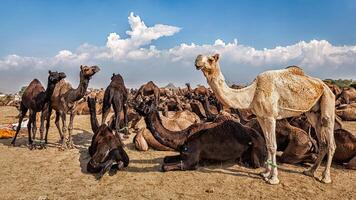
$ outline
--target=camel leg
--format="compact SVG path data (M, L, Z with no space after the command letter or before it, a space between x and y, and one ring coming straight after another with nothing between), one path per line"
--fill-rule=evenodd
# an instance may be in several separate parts
M326 139L321 133L320 115L319 113L309 112L307 113L305 113L309 121L313 127L315 129L318 140L319 146L319 151L317 155L317 158L313 166L309 169L303 172L305 175L313 177L315 176L315 172L319 167L322 161L326 154L327 143Z
M127 102L124 102L123 108L124 116L124 132L127 136L129 134L128 125L128 112L127 114L128 109Z
M328 155L327 160L326 167L322 175L322 177L321 181L324 183L331 183L330 170L332 162L333 157L335 152L336 146L334 135L335 113L335 97L333 93L331 92L329 88L325 88L327 89L324 89L324 94L321 98L320 104L321 116L321 127L320 134L326 138L327 144L327 153Z
M42 149L44 146L43 142L44 130L44 122L45 116L44 118L45 114L43 110L41 113L40 122L40 145Z
M266 168L266 172L261 175L265 177L266 181L271 184L279 184L277 165L276 155L277 149L276 135L275 134L276 120L273 118L261 118L257 118L260 124L264 134L266 140L267 150L269 155L268 156L267 164Z
M120 102L118 102L114 101L113 106L115 114L115 130L118 135L119 133L120 128L119 124L120 120L120 115L122 108L122 106Z
M68 134L69 132L68 139L68 146L69 148L73 148L74 147L72 139L73 124L74 122L75 113L76 112L72 111L70 113L70 119L68 129Z
M35 111L33 114L33 121L31 122L33 122L32 126L32 130L33 140L36 141L37 126L37 122L36 124L37 120L37 116ZM36 144L33 145L36 146Z
M29 148L31 151L33 148L33 141L31 137L31 131L32 127L33 119L34 112L30 110L29 116L29 120L27 125L28 131Z
M66 123L66 113L62 111L59 112L61 117L62 123L62 143L60 149L63 150L67 148L66 143L66 134L67 130Z
M165 156L163 160L164 163L172 163L177 162L182 159L181 156L182 155L175 155L173 156Z
M48 109L46 115L47 113L46 126L45 141L46 145L48 142L48 135L50 124L52 109L53 108L50 108ZM45 122L44 121L42 122L41 120L41 124ZM57 115L56 116L57 118Z
M19 117L19 120L18 125L16 131L16 133L11 143L14 147L16 139L21 128L21 124L28 110L22 103L21 105Z
M58 112L56 112L55 124L58 130L60 137L60 143L62 144L64 140L64 136L61 129L59 119L60 121L60 113Z

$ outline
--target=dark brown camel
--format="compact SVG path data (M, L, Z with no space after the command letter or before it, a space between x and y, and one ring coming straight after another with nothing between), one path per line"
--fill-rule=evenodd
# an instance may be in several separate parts
M66 77L65 73L61 72L53 72L49 71L48 82L46 91L39 80L35 79L31 82L22 95L22 99L20 107L19 122L17 128L16 133L11 143L11 144L15 145L16 138L21 128L21 123L27 112L28 109L30 113L29 115L28 130L29 148L32 149L33 147L33 141L31 138L31 125L32 127L33 139L35 139L37 129L36 122L36 113L42 111L41 118L44 118L44 114L43 110L47 107L47 109L50 105L50 99L54 91L55 86L58 82ZM43 139L43 127L41 123L40 133L41 135L41 143ZM50 114L48 117L49 118Z
M175 137L170 137L166 138L167 134L163 134L162 131L168 131L161 127L160 129L152 124L152 123L148 116L146 122L154 137L160 142L165 145L175 149L179 149L180 155L164 157L164 163L162 166L162 171L181 170L193 170L197 168L199 162L207 160L212 161L219 161L236 160L249 163L250 166L257 167L264 165L267 157L267 152L264 138L259 133L252 129L244 126L232 120L225 120L212 128L202 129L186 139L185 142L177 147L173 141ZM156 107L150 102L147 103L142 112L149 116L149 113L155 113Z
M94 133L91 144L88 150L91 158L87 165L87 171L91 173L98 173L98 180L110 169L111 172L116 172L116 171L128 166L129 162L129 158L127 154L123 148L123 145L118 135L114 133L112 129L105 124L99 125L96 115L96 99L88 97L88 105L90 112L90 118L92 130Z
M53 108L56 112L56 116L55 123L60 135L61 145L61 149L65 149L68 145L69 148L73 148L72 138L71 137L73 128L73 124L75 115L75 108L77 103L86 93L89 83L89 81L93 75L100 71L100 68L97 66L90 66L92 67L84 66L80 66L80 82L77 88L73 89L71 85L67 82L63 80L56 85L55 89L51 98L51 107L48 112L49 112L49 117ZM70 115L70 119L68 129L69 134L68 139L68 143L66 143L65 136L67 130L66 115L68 112ZM45 142L47 143L48 132L50 125L50 119L47 117ZM60 119L62 119L62 130L59 123L59 122ZM45 123L41 120L41 124Z
M127 128L128 120L127 112L128 110L128 106L127 102L128 98L128 93L124 83L124 81L121 75L119 74L113 74L111 78L111 81L108 87L106 88L103 101L102 114L102 124L106 123L106 119L110 111L111 106L112 104L115 114L115 124L114 129L118 134L120 131L120 126L119 126L121 110L124 114L124 125L123 129L125 134L128 134L128 126Z
M149 82L141 86L135 95L133 99L134 100L136 100L139 95L140 95L142 99L145 96L149 96L153 95L155 100L156 105L160 104L159 103L160 94L160 90L157 85L156 85L151 81L149 81Z

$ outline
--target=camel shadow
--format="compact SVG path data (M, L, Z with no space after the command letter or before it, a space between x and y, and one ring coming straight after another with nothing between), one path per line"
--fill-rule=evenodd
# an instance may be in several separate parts
M88 152L88 147L90 146L92 137L93 135L92 133L82 129L76 129L74 130L79 131L77 134L73 135L72 136L73 143L78 150L80 155L79 158L81 172L85 174L91 174L87 172L87 163L89 162L90 158L90 156Z

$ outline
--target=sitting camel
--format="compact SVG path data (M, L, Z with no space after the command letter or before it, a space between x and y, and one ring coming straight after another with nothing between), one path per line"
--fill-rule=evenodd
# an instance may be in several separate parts
M336 101L336 105L345 104L349 104L355 102L356 102L356 89L352 87L348 88L344 88L340 95L339 96Z
M154 84L153 81L149 81L149 82L141 86L133 98L133 100L136 100L139 95L140 95L142 99L144 96L148 96L153 95L155 100L156 105L160 104L159 103L160 95L160 90L157 85Z
M335 96L326 84L321 80L304 74L303 70L295 66L291 66L284 69L267 71L259 74L252 84L241 89L232 89L226 84L225 79L220 69L219 62L219 53L212 56L198 55L195 61L195 66L197 70L201 70L206 78L208 83L219 101L226 107L241 109L250 109L257 118L265 136L268 152L268 160L265 172L261 174L269 184L279 184L276 155L277 148L276 135L276 120L297 116L305 113L318 135L320 147L316 162L310 169L304 172L304 174L314 177L314 174L320 165L325 155L328 154L326 167L322 175L322 182L327 183L331 183L330 170L332 160L336 147L333 133L335 116Z
M343 120L350 121L356 121L356 103L352 103L350 104L343 104L343 105L338 107L336 111L336 115L343 119Z
M156 106L150 100L146 102L142 102L139 106L135 108L138 113L143 116L147 127L151 134L155 131L159 131L162 136L170 143L169 148L179 151L179 146L183 145L186 140L190 137L201 130L204 129L212 128L222 123L227 120L231 120L238 121L230 116L218 116L213 122L201 123L194 123L184 129L174 129L171 125L171 129L165 128L170 126L161 122L165 122L164 121L157 110ZM165 144L160 143L163 145Z
M61 143L61 149L67 148L67 142L66 144L65 136L67 129L66 118L66 114L69 113L70 115L70 119L68 129L69 134L68 139L68 147L73 149L72 136L71 138L73 128L73 124L74 120L76 103L85 95L89 84L89 81L93 75L100 71L100 68L97 66L90 66L92 67L84 66L80 66L80 82L77 88L73 89L71 85L67 82L63 80L58 83L55 88L53 94L51 98L51 106L48 110L50 116L53 108L56 112L56 116L55 123L60 135ZM47 143L48 132L50 125L50 118L47 118L46 129L45 142ZM60 119L62 119L62 130L59 123L59 122ZM41 120L41 127L43 123L44 125L44 120Z
M102 112L102 124L106 123L106 119L110 111L110 110L112 104L115 114L115 124L114 129L118 134L120 131L120 126L119 126L121 110L124 114L124 133L128 135L128 130L127 126L128 122L128 118L127 114L128 108L127 102L128 98L128 93L124 83L124 81L121 75L119 74L113 74L111 78L111 81L108 87L106 88L104 97L103 101Z
M141 114L152 117L144 117L148 126L156 140L168 147L179 150L180 155L172 156L168 156L164 158L164 163L162 166L162 171L181 170L193 170L197 168L199 162L207 160L212 161L219 161L236 160L249 163L249 165L256 168L262 166L266 159L267 153L263 136L259 134L254 130L232 120L224 120L216 125L211 127L207 126L198 128L201 130L195 132L185 139L174 137L179 137L183 134L170 134L170 138L166 138L167 134L163 132L168 132L162 126L160 127L152 124L149 118L157 118L156 108L152 102L148 102L141 111L138 109ZM173 142L172 138L185 140L181 144Z
M55 87L57 83L66 77L65 73L61 72L53 72L49 71L48 82L46 90L38 79L34 79L28 86L23 93L20 107L20 111L19 120L17 128L16 133L11 143L11 144L15 145L16 138L21 128L21 123L27 112L29 109L29 121L27 125L28 131L29 148L31 149L34 147L33 142L31 138L31 125L32 127L33 139L35 139L37 129L36 122L36 112L42 112L41 119L44 118L44 114L43 110L47 107L44 105L50 106L50 99L53 93ZM43 127L41 123L40 133L41 135L41 143L43 139ZM50 118L50 115L46 117Z
M88 100L88 106L90 110L90 116L91 126L94 133L91 144L89 148L89 153L91 158L87 166L87 171L91 173L98 173L99 180L108 170L114 171L122 169L128 166L129 162L129 158L127 154L123 148L123 144L121 141L119 136L113 132L114 131L105 124L99 125L96 116L96 100L89 97Z
M290 125L286 119L276 121L276 135L277 141L278 151L283 151L283 153L278 160L283 163L287 163L292 164L308 162L310 163L314 163L316 158L316 154L311 151L316 148L315 142L303 129ZM244 125L252 128L260 133L264 133L263 132L256 119L252 119Z

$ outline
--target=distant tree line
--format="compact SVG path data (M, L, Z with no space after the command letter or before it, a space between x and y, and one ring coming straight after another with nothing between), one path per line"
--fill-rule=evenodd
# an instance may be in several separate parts
M355 87L356 85L356 81L351 79L340 79L336 80L330 79L326 79L323 81L328 82L329 82L338 86L341 88L349 87L351 86Z

